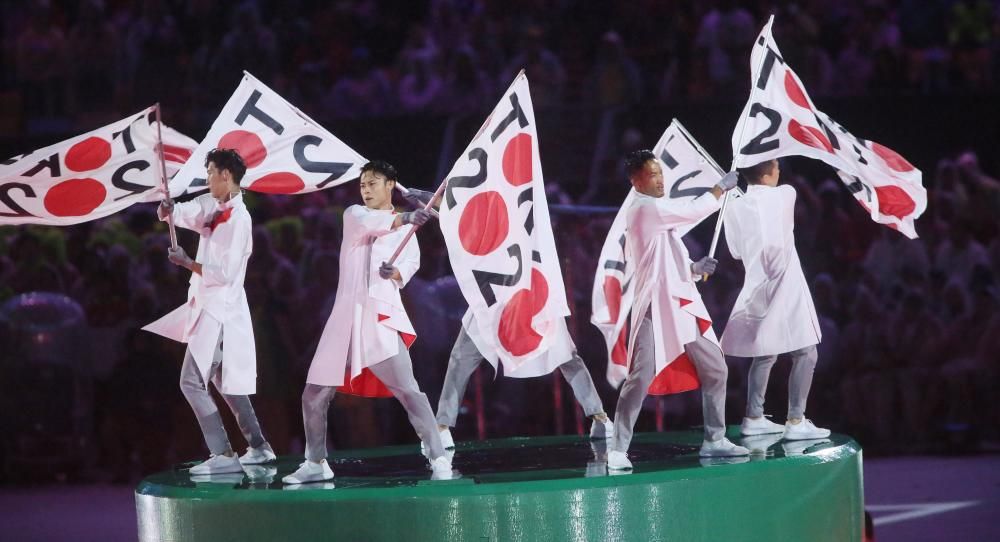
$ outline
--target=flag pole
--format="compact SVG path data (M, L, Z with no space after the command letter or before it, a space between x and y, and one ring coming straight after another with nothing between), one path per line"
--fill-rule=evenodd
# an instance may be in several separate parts
M392 265L401 253L407 243L419 227L418 225L413 225L386 264ZM443 181L439 186L434 195L425 205L423 209L427 211L433 212L433 204L435 200L439 199L448 181Z
M161 182L165 200L171 201L167 179L162 132L162 119L160 103L158 102L154 105L157 122L157 135L158 143L157 147L161 170ZM177 240L176 231L172 215L172 213L167 216L167 219L171 248L177 249Z
M708 257L714 257L722 227L725 213L729 199L729 190L724 197L718 217L708 255ZM752 102L757 90L755 81L759 78L764 59L766 55L762 55L755 70L751 73L751 87L750 96L747 102ZM743 112L741 112L740 121L740 130L737 147L742 144L748 119L743 116ZM740 151L736 148L729 172L736 171L737 153ZM774 19L773 13L769 18L767 25L769 29ZM702 281L708 281L708 273L702 275Z

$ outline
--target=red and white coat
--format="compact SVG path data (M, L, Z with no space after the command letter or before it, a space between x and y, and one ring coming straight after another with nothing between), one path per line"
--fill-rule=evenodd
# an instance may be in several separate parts
M322 334L307 377L307 383L325 386L351 385L366 369L399 353L399 337L408 348L417 337L403 306L399 292L419 269L420 252L416 237L412 237L394 263L401 276L401 281L381 279L378 268L391 257L411 227L392 228L396 215L392 210L374 210L362 205L354 205L345 210L343 218L343 237L340 256L340 274L334 306ZM356 390L361 395L386 395L386 390L379 385L377 390L370 387ZM366 379L373 378L369 371L365 375Z
M685 345L696 340L699 333L718 345L707 310L696 287L690 266L692 262L679 230L684 226L696 224L719 209L720 201L709 192L689 201L679 201L664 197L657 198L637 193L627 213L627 237L625 246L626 258L635 268L632 284L635 289L635 297L632 305L629 347L627 359L630 367L634 351L636 334L647 312L651 309L654 344L655 370L658 377L668 365L683 358ZM651 391L658 387L655 379Z
M202 266L202 274L192 273L189 283L188 302L142 329L187 344L204 381L207 381L220 332L224 342L219 392L229 395L248 395L256 392L256 355L250 311L243 285L249 259L252 252L252 222L241 195L221 204L207 193L191 201L175 204L173 218L176 226L199 232L201 237L195 258ZM214 224L208 224L214 215Z

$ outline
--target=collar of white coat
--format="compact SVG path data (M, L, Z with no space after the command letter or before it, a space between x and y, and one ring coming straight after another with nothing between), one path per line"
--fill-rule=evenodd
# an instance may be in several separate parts
M755 192L759 192L773 188L777 188L766 185L760 184L748 184L747 193Z
M216 205L218 209L223 211L232 208L245 205L244 204L241 191L234 196L226 202L220 202L216 199Z

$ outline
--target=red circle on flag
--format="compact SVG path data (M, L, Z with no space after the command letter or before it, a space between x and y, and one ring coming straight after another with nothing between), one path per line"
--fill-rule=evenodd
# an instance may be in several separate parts
M224 135L219 141L217 148L224 149L232 149L237 151L243 159L248 169L255 167L264 161L267 155L267 150L259 136L251 132L243 130L234 130Z
M916 209L916 204L912 198L900 187L891 185L874 187L879 204L879 213L883 215L892 216L902 219L911 214Z
M530 134L520 133L508 141L503 154L502 168L505 179L513 186L519 186L531 182L533 178L532 163L532 139Z
M834 152L832 145L826 135L818 129L810 126L803 125L794 119L791 119L787 129L789 134L800 143L832 153Z
M73 217L87 215L103 203L107 194L105 186L100 182L91 178L84 178L80 179L69 179L53 186L44 196L44 207L51 214L58 217Z
M808 100L804 92L797 82L794 76L790 70L787 70L784 78L784 85L786 94L792 102L801 107L811 110Z
M875 142L872 142L872 149L886 164L892 170L903 173L912 171L916 168L900 155L891 149Z
M100 168L111 158L111 146L108 141L99 137L93 136L76 143L65 153L65 164L67 169L78 172L88 171Z
M509 229L509 219L505 202L502 196L497 191L490 191L475 195L467 202L462 212L458 228L459 238L465 250L471 254L481 256L488 254L495 250L507 237Z
M502 311L498 329L498 337L501 344L507 351L516 356L522 356L530 353L539 347L542 337L533 328L531 324L533 317L544 308L548 298L548 285L543 273L533 268L531 276L531 289L522 289L512 296Z
M305 182L297 175L290 172L276 172L262 176L250 185L248 189L258 192L276 194L292 194L300 192L305 188Z
M609 323L617 322L620 310L622 295L622 285L618 278L611 276L606 276L603 285L603 290L608 307L609 317Z

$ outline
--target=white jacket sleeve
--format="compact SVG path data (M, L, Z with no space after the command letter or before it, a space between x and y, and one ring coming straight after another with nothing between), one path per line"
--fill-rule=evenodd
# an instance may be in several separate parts
M181 203L175 203L172 216L175 226L200 232L205 226L206 221L210 211L214 205L210 196L201 196L190 201ZM161 221L166 221L164 217Z
M657 227L666 230L674 229L683 226L697 223L720 208L722 202L709 192L707 192L691 200L674 200L666 197L656 198L654 206L648 206L656 209Z
M355 241L368 236L379 236L384 235L392 231L396 215L382 212L373 212L360 205L353 205L344 211L344 235L351 238Z
M418 242L416 235L413 235L409 240L400 255L395 264L401 276L401 280L392 280L393 284L400 289L404 287L419 269L421 255Z

